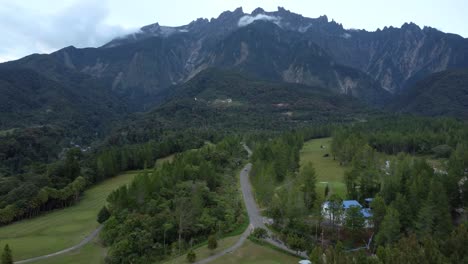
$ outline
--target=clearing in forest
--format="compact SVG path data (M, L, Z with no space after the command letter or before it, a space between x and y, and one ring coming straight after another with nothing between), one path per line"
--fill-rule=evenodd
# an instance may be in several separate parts
M323 196L326 185L329 184L329 194L337 194L344 198L346 190L344 182L344 175L346 168L345 166L341 166L338 161L334 160L331 154L331 144L332 138L327 138L315 139L305 142L300 154L300 164L302 168L307 162L312 162L317 174L317 187L319 194Z

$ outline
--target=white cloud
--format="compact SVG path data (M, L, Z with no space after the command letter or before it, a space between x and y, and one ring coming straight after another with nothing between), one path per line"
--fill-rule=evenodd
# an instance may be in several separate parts
M0 6L0 31L2 35L0 39L0 61L5 61L22 57L32 53L49 53L64 47L72 45L79 47L94 47L102 45L113 38L117 36L129 33L129 30L119 26L110 25L105 22L109 12L107 1L81 0L72 4L53 13L48 13L40 12L34 9L14 4L7 4Z
M248 25L252 23L257 20L270 21L278 25L279 25L280 19L279 17L267 15L265 14L257 14L256 16L246 15L240 18L238 24L239 27L243 27Z

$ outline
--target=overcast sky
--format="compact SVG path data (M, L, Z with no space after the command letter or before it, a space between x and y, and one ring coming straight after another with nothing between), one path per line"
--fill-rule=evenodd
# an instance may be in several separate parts
M317 17L324 14L342 24L346 28L366 29L372 31L385 26L400 26L405 22L414 22L422 27L426 25L434 27L446 32L456 33L468 38L468 0L393 0L389 1L379 0L282 0L150 0L21 0L17 1L7 0L0 0L0 61L17 59L32 53L48 53L67 46L73 45L77 47L98 47L114 37L134 31L142 26L157 22L162 25L175 26L186 24L199 17L211 18L216 17L223 11L242 6L245 12L250 12L257 7L261 7L268 11L276 10L279 6L308 17Z

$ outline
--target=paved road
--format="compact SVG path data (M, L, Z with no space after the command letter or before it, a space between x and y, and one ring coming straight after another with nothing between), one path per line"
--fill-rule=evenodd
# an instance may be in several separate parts
M18 261L13 262L17 264L29 263L53 257L73 251L81 248L85 245L91 241L98 235L101 230L103 226L101 225L88 236L78 244L69 248L53 253L46 255L32 258Z
M266 241L284 250L296 255L298 253L288 248L285 244L278 240L273 240L271 237L272 233L266 226L264 222L254 198L251 185L249 180L249 176L252 166L251 162L241 170L240 177L241 187L244 201L249 217L250 223L249 228L247 228L236 243L232 246L216 254L202 260L195 262L197 264L203 264L208 263L220 257L230 253L241 247L254 228L263 228L267 230L270 238L266 239ZM78 244L74 246L55 253L19 261L13 262L16 264L30 263L36 261L52 257L70 252L79 249L94 239L100 232L103 226L101 225L100 227ZM244 145L249 157L252 155L252 151L245 145ZM298 254L303 257L307 257L304 251Z
M273 234L265 225L263 216L262 216L254 198L251 185L249 178L250 171L252 167L252 163L248 163L245 167L241 172L240 177L241 187L251 226L254 228L262 228L266 229L269 235L269 238L264 240L269 243L284 250L296 255L300 255L302 257L307 258L306 252L297 252L289 248L281 241L276 239L272 239ZM251 156L252 152L245 144L244 147L249 154L249 158Z

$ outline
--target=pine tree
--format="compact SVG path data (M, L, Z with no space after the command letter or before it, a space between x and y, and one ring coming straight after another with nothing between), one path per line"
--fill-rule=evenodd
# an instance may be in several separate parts
M1 264L13 264L13 260L12 253L11 249L10 249L8 244L6 244L4 248L4 251L2 255L2 260Z
M431 189L428 196L428 202L432 207L433 211L434 219L433 233L439 238L445 238L450 233L452 229L452 225L450 211L450 207L446 192L440 182L436 180L433 180L430 187Z
M317 196L316 191L316 173L312 163L307 163L302 169L300 174L302 181L302 191L304 195L304 203L306 207L310 210L313 206Z
M397 241L399 237L400 233L400 226L399 213L394 208L390 206L387 210L384 218L381 224L379 232L378 232L376 237L377 243L381 245L384 244L388 244Z
M356 206L352 206L346 210L346 214L344 226L350 231L353 237L353 239L355 239L365 226L365 219L361 211L361 208Z
M386 206L384 201L382 197L378 195L374 199L371 204L373 214L372 217L374 228L374 230L378 231L381 224L385 216L386 212Z

